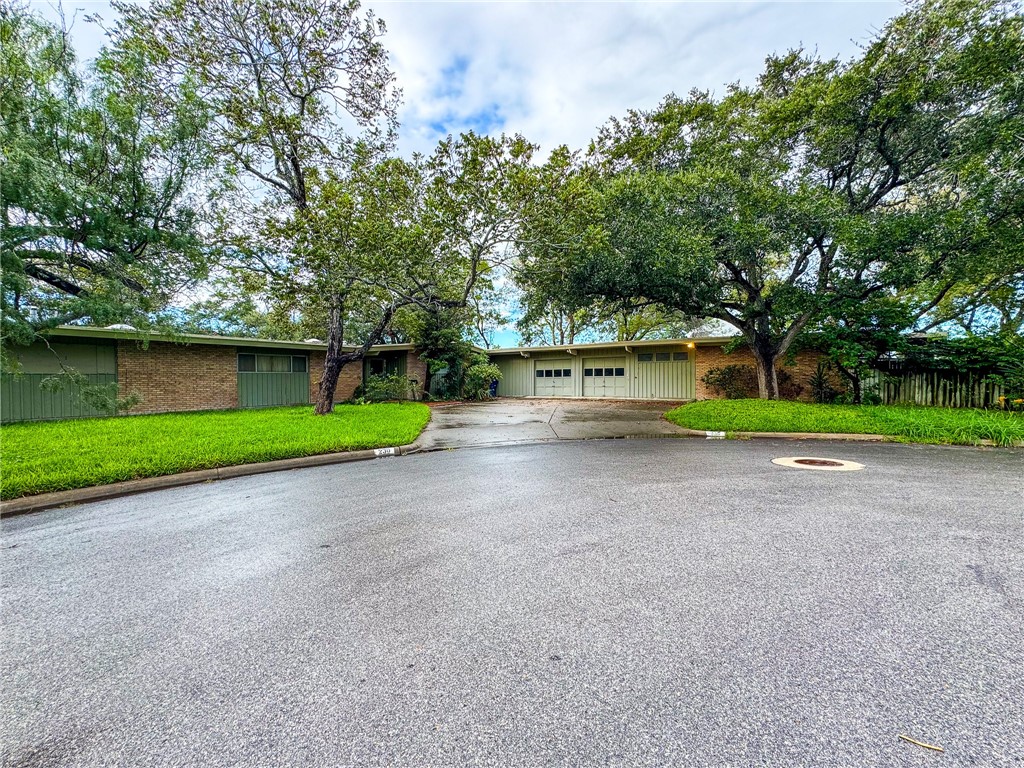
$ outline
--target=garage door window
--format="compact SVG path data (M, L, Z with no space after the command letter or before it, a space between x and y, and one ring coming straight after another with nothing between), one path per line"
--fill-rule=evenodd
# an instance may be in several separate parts
M571 369L554 368L556 369L536 369L535 374L536 378L571 378Z
M682 352L673 353L673 361L688 361L688 353Z
M653 354L649 353L645 353L643 354L638 354L637 358L638 362L644 363L648 363L653 361Z
M593 369L591 368L588 368L584 369L584 376L587 377L592 377L593 375Z
M664 352L666 353L656 353L656 362L663 362L670 361L671 358L670 353Z

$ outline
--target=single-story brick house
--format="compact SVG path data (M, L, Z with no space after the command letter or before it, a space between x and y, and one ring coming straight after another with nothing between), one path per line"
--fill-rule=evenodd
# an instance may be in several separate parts
M326 344L314 341L294 342L184 333L173 337L124 329L62 326L49 333L48 342L11 350L22 368L17 375L4 374L0 383L0 420L7 421L54 419L99 415L77 397L72 386L51 393L41 388L42 381L61 372L63 364L75 369L93 384L117 384L119 396L137 395L140 401L127 412L133 414L293 405L314 402L325 358ZM335 393L338 403L349 399L367 376L386 373L404 375L418 388L426 383L426 366L408 343L375 346L362 364L344 367Z
M68 365L94 384L116 384L120 397L136 395L139 402L128 411L133 414L275 406L315 402L327 345L318 341L294 342L199 334L164 335L121 328L62 326L52 331L46 342L12 351L22 367L17 375L5 374L0 381L0 419L5 422L101 415L79 399L72 386L50 392L39 385ZM690 339L579 344L561 346L484 350L503 372L497 394L512 397L578 397L683 400L714 398L700 379L711 368L734 363L753 365L749 351L743 348L727 355L723 350L733 337L710 337ZM367 376L385 373L403 375L411 381L413 391L422 391L427 381L426 366L409 343L374 346L362 364L344 367L335 396L338 403L350 399ZM799 352L790 371L794 378L806 380L816 368L818 352Z

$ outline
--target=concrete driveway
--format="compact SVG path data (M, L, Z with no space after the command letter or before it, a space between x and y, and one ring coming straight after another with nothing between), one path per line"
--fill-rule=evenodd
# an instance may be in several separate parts
M1020 767L1024 751L1024 551L1021 545L1024 454L1009 451L815 442L815 455L856 460L867 468L847 473L787 469L769 461L801 449L786 441L610 440L433 453L221 481L4 520L2 547L3 641L0 645L0 764L14 766L541 766ZM946 748L941 755L899 740L899 733Z
M423 450L504 445L561 440L579 440L599 438L654 437L681 435L682 430L661 417L665 412L675 407L676 403L630 401L502 398L494 401L436 406L432 408L432 420L418 442Z

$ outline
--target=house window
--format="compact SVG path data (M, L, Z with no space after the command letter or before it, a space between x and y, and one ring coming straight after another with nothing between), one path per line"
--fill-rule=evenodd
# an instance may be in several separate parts
M644 353L642 354L638 354L637 357L638 362L644 363L648 363L653 361L653 355L650 353Z
M688 361L688 353L682 352L674 352L673 355L673 361Z
M281 373L289 373L293 372L304 373L308 370L307 358L303 356L278 355L247 353L239 353L237 359L237 368L238 372Z
M386 360L379 358L371 358L369 361L369 375L374 376L383 376L386 372Z
M671 358L670 353L665 352L663 353L656 353L655 358L657 362L662 362L669 361Z

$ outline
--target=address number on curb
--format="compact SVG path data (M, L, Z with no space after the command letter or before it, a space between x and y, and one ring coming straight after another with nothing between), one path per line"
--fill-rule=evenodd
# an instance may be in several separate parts
M706 439L725 439L726 435L725 431L706 431Z
M375 449L375 454L377 457L392 456L396 455L396 448L392 447L387 447L385 448L379 448Z

